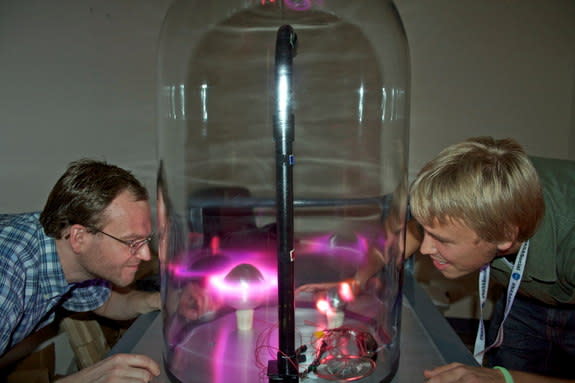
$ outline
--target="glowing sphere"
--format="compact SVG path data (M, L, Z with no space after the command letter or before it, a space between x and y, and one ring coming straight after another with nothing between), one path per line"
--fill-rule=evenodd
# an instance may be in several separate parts
M210 282L217 290L224 302L238 310L255 308L268 296L272 287L275 291L275 285L257 268L251 264L243 263L235 266L223 277L217 275L211 277Z

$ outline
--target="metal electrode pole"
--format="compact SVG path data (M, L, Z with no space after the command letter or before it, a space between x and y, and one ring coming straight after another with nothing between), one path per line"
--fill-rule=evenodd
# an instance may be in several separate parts
M295 353L295 318L294 295L294 239L293 216L293 169L294 160L292 149L292 145L294 138L294 126L292 84L292 61L296 54L296 35L291 26L285 25L280 27L277 33L275 61L275 98L274 131L276 171L276 193L278 252L278 295L279 349L276 361L271 361L268 373L270 382L298 382L298 372L297 359Z

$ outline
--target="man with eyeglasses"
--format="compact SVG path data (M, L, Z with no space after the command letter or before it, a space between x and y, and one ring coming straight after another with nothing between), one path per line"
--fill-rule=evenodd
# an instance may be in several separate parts
M139 291L121 292L112 287L127 287L133 282L140 263L151 259L150 242L153 236L147 190L130 172L104 162L89 160L81 160L72 163L54 186L41 213L0 215L0 348L0 357L10 360L10 350L28 336L54 321L56 310L60 308L77 312L92 311L104 317L116 320L126 320L147 312L159 309L161 305L159 294ZM159 365L146 355L115 355L77 373L64 378L58 382L124 381L147 382L160 373Z

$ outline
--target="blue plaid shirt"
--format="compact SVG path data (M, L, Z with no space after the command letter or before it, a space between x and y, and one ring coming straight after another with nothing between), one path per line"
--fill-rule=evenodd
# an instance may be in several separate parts
M38 213L12 215L0 215L0 356L31 333L53 322L57 306L68 310L81 312L94 310L102 305L110 296L110 284L102 280L92 280L80 283L67 283L57 253L54 239L46 236L38 219Z

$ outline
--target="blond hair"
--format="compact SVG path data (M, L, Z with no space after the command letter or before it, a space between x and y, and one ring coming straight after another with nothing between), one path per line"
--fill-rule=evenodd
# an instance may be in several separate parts
M497 140L491 137L476 137L446 148L439 155L424 166L411 186L411 213L422 225L432 225L436 218L442 225L451 220L460 220L474 231L481 239L491 242L497 242L516 239L523 242L533 235L544 213L544 205L539 178L534 167L521 146L514 140L509 138Z

